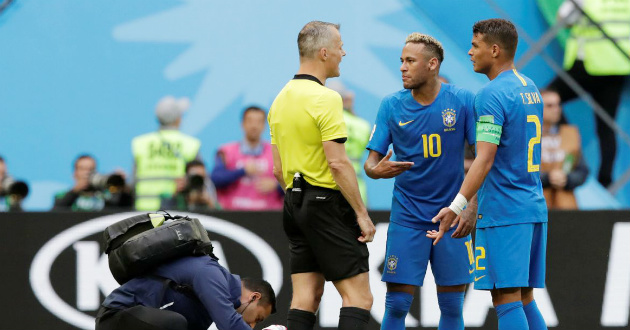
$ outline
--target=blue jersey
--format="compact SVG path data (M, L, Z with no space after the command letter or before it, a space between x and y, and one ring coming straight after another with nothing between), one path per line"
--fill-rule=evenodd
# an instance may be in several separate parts
M432 104L425 106L418 103L413 97L410 90L402 90L384 98L379 109L373 133L367 148L383 155L387 154L389 145L393 144L396 160L415 162L412 167L395 178L391 215L391 221L404 226L422 229L435 229L438 225L431 223L431 219L444 207L448 205L456 195L464 177L463 163L465 143L474 144L475 138L474 113L474 93L448 84L442 84L437 97Z
M500 74L477 93L475 100L476 117L479 122L489 122L502 127L500 139L493 165L478 192L478 218L477 227L481 228L526 223L547 222L547 209L540 180L541 136L543 105L539 91L532 81L515 70L510 70Z

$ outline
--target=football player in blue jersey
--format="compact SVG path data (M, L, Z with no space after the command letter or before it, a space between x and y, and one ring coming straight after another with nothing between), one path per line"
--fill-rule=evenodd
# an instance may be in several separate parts
M441 312L439 329L464 329L462 310L466 285L472 282L473 251L470 235L475 219L474 210L470 210L458 227L450 229L453 237L447 237L444 245L432 246L433 240L426 237L426 230L438 229L438 225L431 222L432 216L457 195L457 186L452 185L453 181L462 183L464 176L464 148L474 143L474 93L439 81L439 69L445 55L441 44L431 36L413 33L407 37L401 58L401 70L404 89L385 97L380 106L371 139L367 147L370 151L364 167L367 175L374 179L395 177L390 223L387 236L386 260L382 280L387 283L386 306L381 329L394 330L405 330L405 321L417 287L422 286L429 260L437 285L438 301ZM391 161L392 151L388 147L392 143L397 161Z
M499 320L499 329L530 330L548 329L533 298L533 288L543 288L545 283L545 265L547 222L547 210L539 174L541 154L541 127L543 107L540 94L534 83L515 69L513 62L518 40L517 31L511 22L500 19L491 19L477 22L473 28L472 46L469 52L475 72L485 74L491 81L476 94L475 107L477 122L477 155L457 195L449 207L442 209L433 221L440 221L439 232L428 233L438 243L474 194L478 193L478 210L475 249L475 290L490 290Z

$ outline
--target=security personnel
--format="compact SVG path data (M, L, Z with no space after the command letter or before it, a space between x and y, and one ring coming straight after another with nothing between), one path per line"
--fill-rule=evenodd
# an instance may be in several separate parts
M292 330L312 330L326 280L333 282L344 303L340 311L338 329L362 330L366 328L373 299L369 286L367 242L372 241L375 229L360 195L354 170L344 147L347 136L340 94L324 86L326 79L339 76L339 64L345 55L338 25L324 22L314 21L305 25L298 35L298 45L300 56L300 67L298 73L283 88L274 101L268 115L271 138L275 177L283 188L290 188L285 196L283 216L284 228L290 243L290 265L293 294L286 327Z
M573 1L565 0L558 12L558 17L565 20L572 25L569 38L565 46L564 67L568 74L574 78L583 88L591 94L596 102L614 119L618 108L625 78L630 74L630 5L630 0L574 0L582 7L583 11L605 31L623 51L617 48L609 39L605 37L601 30L579 11L574 6ZM596 126L599 137L601 160L598 179L603 186L608 186L612 181L612 173L616 151L616 138L614 132L598 115L596 121ZM557 78L550 84L550 89L557 90L563 102L569 102L577 96L561 79Z
M160 124L160 129L156 132L145 134L134 138L132 142L132 151L135 163L135 208L139 210L148 211L160 209L161 195L175 193L176 187L175 179L184 177L186 163L198 158L199 151L201 143L198 139L184 134L179 131L182 116L191 104L187 98L176 99L171 96L166 96L159 101L156 107L156 115Z
M146 275L132 279L113 291L102 304L95 321L97 330L121 330L125 329L148 330L206 330L213 322L219 330L249 330L276 311L276 301L275 292L268 282L258 279L241 278L237 275L231 274L212 257L206 255L183 257L161 265Z
M597 76L624 76L630 74L630 60L605 37L600 29L587 18L582 15L571 28L571 34L565 47L564 68L569 71L577 61L582 61L585 69L590 75ZM585 0L582 8L592 20L598 23L608 36L612 37L619 46L624 50L626 54L630 54L630 0Z

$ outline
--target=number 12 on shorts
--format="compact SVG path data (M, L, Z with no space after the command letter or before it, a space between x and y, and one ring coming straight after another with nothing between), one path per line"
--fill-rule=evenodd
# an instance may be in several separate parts
M480 259L485 259L485 248L483 247L476 247L474 250L479 251L479 255L475 257L474 254L473 250L472 241L467 241L465 243L468 253L469 260L471 267L474 263L476 271L477 270L485 270L485 266L480 266L479 263Z

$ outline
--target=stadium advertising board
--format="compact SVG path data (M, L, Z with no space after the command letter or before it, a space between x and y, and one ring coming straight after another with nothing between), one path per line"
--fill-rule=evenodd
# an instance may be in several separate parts
M102 231L107 225L136 213L101 214L89 213L36 213L8 214L0 214L4 229L0 233L3 293L0 329L33 330L92 329L94 316L104 296L117 287L107 265L107 258L102 251ZM536 291L537 302L550 328L559 329L627 329L629 325L630 299L630 212L563 212L550 214L547 289ZM280 213L240 213L223 212L206 215L191 214L200 219L213 241L220 262L232 272L244 276L263 277L270 282L278 294L278 312L261 325L284 324L290 299L290 280L288 272L288 243L283 233ZM384 312L385 285L379 281L385 258L385 240L389 215L385 212L372 212L377 227L377 236L370 246L370 277L374 300L370 330L378 329ZM428 272L424 287L418 292L406 322L409 329L437 328L439 313L432 276ZM487 293L470 289L465 300L464 315L467 328L496 329L496 316ZM317 328L336 328L341 302L332 285L328 284L318 316Z

